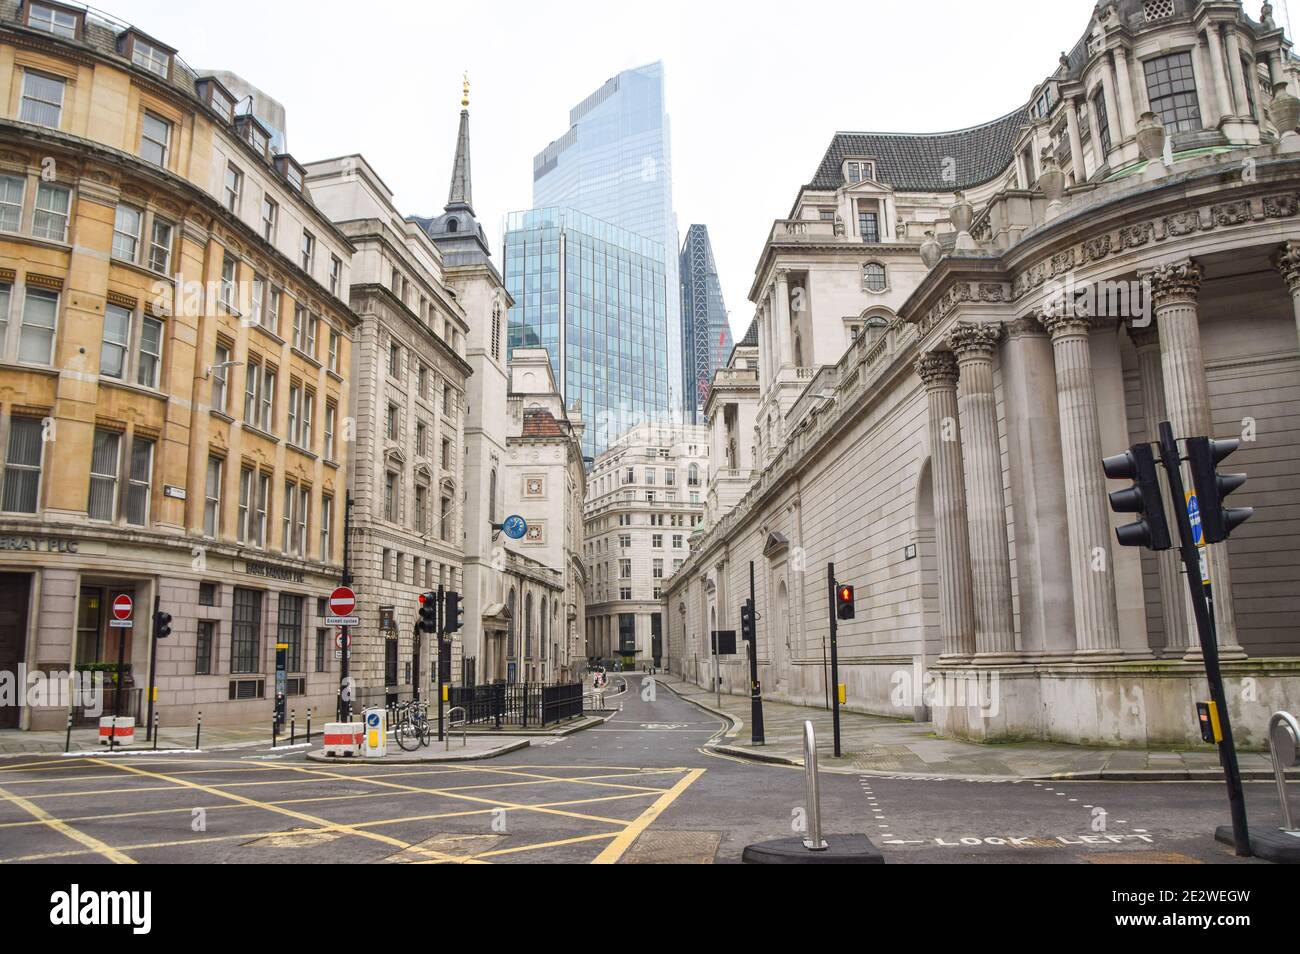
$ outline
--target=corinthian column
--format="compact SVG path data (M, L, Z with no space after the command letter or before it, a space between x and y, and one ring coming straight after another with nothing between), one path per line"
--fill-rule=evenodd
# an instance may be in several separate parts
M953 663L969 661L976 647L970 552L968 538L968 522L963 474L962 449L958 434L957 361L949 352L931 352L918 358L916 369L924 384L928 403L929 436L937 542L940 627L943 641L943 661Z
M1204 360L1200 340L1197 306L1203 273L1199 264L1189 258L1140 273L1139 278L1151 284L1160 341L1162 370L1167 412L1176 437L1180 440L1193 436L1214 436ZM1244 654L1238 644L1226 548L1222 544L1205 547L1206 561L1212 586L1216 629L1221 655L1241 658ZM1189 627L1188 640L1193 658L1199 653L1199 639ZM1194 614L1188 601L1185 605L1185 617L1190 627L1194 627ZM1192 491L1189 470L1183 467L1185 489ZM1185 501L1170 501L1170 506L1183 507ZM1170 527L1176 537L1176 527Z
M773 315L776 331L777 352L773 369L778 369L791 362L791 339L788 273L788 269L778 268L776 272Z
M993 381L992 360L1001 332L1001 326L960 321L949 334L948 347L957 355L959 370L958 401L968 509L968 524L976 631L976 662L1010 661L1015 652L1004 486Z
M1300 242L1294 241L1288 241L1276 255L1273 262L1283 276L1288 285L1292 299L1298 334L1300 334Z
M1089 321L1083 316L1048 312L1039 317L1051 336L1055 367L1070 554L1073 605L1078 656L1119 655L1120 641L1110 549L1110 527L1105 483L1101 465L1103 453L1090 350Z
M1159 337L1154 321L1142 328L1135 327L1131 321L1127 327L1129 337L1135 346L1138 362L1146 434L1149 441L1158 440L1158 424L1166 418L1166 413ZM1169 549L1155 554L1158 566L1159 589L1165 633L1165 653L1181 655L1187 651L1189 630L1185 613L1186 587L1181 575L1177 549Z

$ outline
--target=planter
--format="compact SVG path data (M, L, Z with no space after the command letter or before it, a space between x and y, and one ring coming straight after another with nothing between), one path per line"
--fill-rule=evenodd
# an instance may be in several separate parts
M940 243L934 235L933 231L926 231L926 237L920 246L920 255L927 268L932 268L938 263L942 256L942 248Z
M1148 161L1162 160L1166 134L1165 128L1157 116L1151 110L1141 114L1137 122L1136 137L1141 156Z

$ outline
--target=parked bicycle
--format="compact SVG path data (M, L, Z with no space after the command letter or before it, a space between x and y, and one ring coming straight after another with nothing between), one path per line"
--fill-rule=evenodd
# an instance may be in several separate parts
M413 751L422 746L429 746L437 730L428 717L428 708L427 703L411 701L398 707L394 729L394 737L400 747L406 751Z

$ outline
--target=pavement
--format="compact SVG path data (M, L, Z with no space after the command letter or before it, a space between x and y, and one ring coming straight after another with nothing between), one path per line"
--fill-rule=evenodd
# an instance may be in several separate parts
M753 760L803 766L803 721L813 721L821 771L936 780L945 779L1012 780L1090 779L1124 781L1222 780L1217 750L1210 746L1195 750L1094 748L1052 743L1005 743L983 744L938 737L933 724L910 722L840 710L842 758L834 759L832 716L828 710L763 700L764 744L754 745L750 740L751 698L723 693L720 705L715 694L671 675L661 674L653 678L685 699L728 720L731 728L712 746L716 751ZM1243 779L1272 780L1275 775L1267 753L1240 752L1238 757ZM1288 770L1287 779L1300 779L1300 768Z
M531 744L529 738L512 737L501 734L488 737L468 735L463 739L457 734L449 740L450 744L434 742L429 746L410 751L402 750L391 738L384 756L375 758L356 756L341 757L328 755L320 749L313 749L307 753L307 758L311 761L336 765L359 762L371 765L393 765L472 761L492 758L527 747Z

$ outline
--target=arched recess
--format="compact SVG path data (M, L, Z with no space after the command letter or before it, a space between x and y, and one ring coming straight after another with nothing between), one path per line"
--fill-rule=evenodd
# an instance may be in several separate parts
M939 619L939 595L934 504L933 475L931 459L927 458L923 465L918 479L915 496L915 525L913 542L921 587L922 627L924 642L923 652L932 660L938 657L943 650Z

